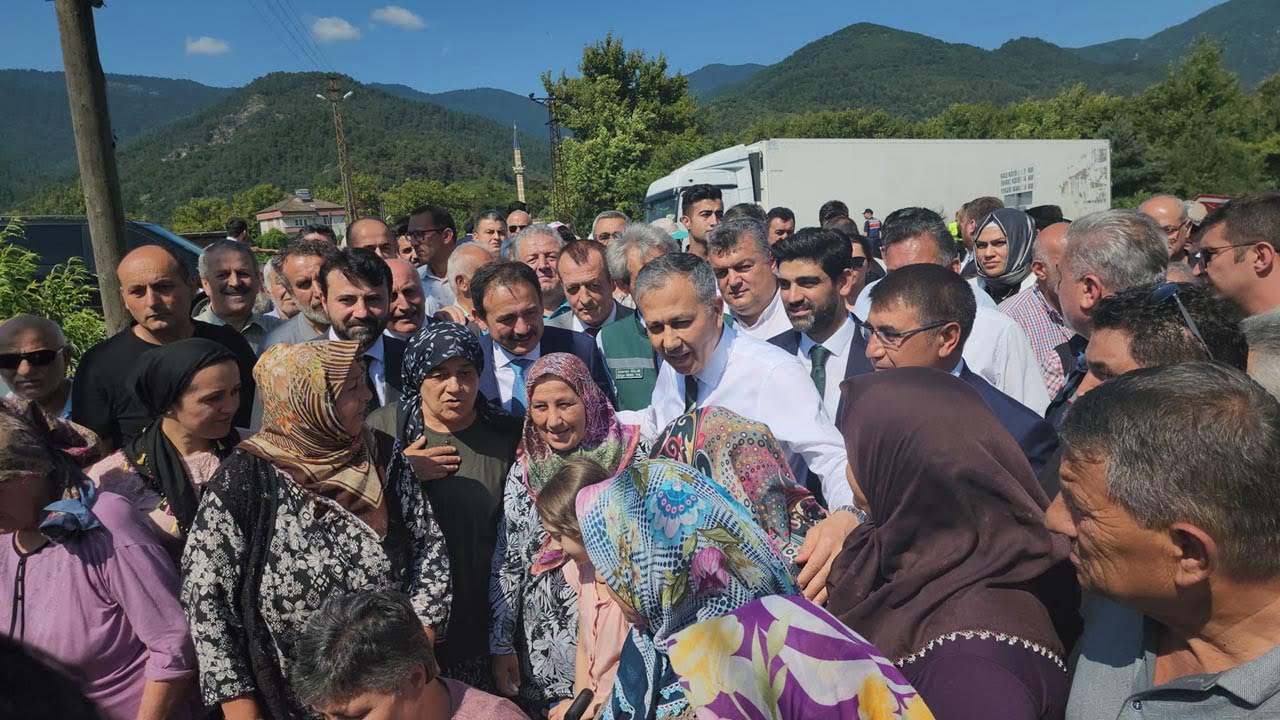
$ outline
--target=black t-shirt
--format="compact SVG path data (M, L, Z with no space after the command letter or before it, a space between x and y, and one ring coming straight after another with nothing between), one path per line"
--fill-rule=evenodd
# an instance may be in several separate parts
M140 434L154 419L134 394L130 385L132 374L142 354L158 346L144 341L136 335L131 326L88 350L81 359L72 385L72 420L89 428L117 449ZM236 356L241 376L241 401L234 422L237 427L249 427L256 387L251 373L257 358L248 342L232 328L194 321L194 337L215 341L225 346Z

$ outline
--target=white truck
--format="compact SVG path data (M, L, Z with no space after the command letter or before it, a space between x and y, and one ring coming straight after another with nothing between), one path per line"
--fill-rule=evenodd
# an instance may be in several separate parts
M1060 206L1066 218L1076 218L1111 207L1110 143L1106 140L977 140L769 139L746 145L738 145L704 156L651 183L645 199L646 220L681 217L680 192L689 186L706 183L721 188L726 209L741 202L756 203L766 210L782 205L794 211L798 227L817 225L819 206L832 199L847 203L854 220L861 222L863 209L871 208L880 219L900 207L919 206L936 210L949 222L962 204L980 196L997 196L1009 207L1025 208L1048 204Z

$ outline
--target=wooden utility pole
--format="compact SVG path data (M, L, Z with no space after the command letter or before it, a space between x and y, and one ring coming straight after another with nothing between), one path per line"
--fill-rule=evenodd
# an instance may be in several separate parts
M98 52L93 14L93 8L101 6L102 0L55 0L72 124L100 295L109 335L127 326L129 318L124 307L116 271L123 255L125 222L107 103L105 78Z

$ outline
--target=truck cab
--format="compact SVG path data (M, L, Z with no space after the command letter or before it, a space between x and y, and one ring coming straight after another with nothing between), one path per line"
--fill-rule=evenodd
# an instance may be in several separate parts
M679 221L684 212L680 204L683 190L696 184L708 184L721 188L725 208L744 202L760 202L762 189L760 182L761 156L759 152L752 152L746 145L737 145L705 156L683 166L649 185L644 204L645 221L650 222L665 217Z

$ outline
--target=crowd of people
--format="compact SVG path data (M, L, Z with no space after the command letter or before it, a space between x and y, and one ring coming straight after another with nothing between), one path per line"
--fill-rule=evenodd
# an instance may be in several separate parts
M0 322L0 533L0 717L334 720L901 718L1044 720L1277 717L1280 704L1280 193L1242 197L1195 219L1175 196L1068 220L1057 208L1008 209L995 197L974 198L948 220L923 206L853 219L843 201L821 205L819 226L798 228L792 209L725 204L713 185L685 188L679 218L643 223L606 209L581 238L566 224L537 222L522 205L480 212L462 228L445 208L425 204L397 222L359 218L340 241L329 226L308 226L261 266L241 221L200 255L197 276L162 246L137 247L115 269L131 325L92 348L73 349L51 320L23 314Z

